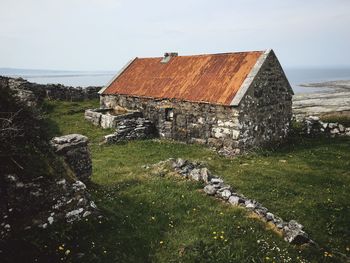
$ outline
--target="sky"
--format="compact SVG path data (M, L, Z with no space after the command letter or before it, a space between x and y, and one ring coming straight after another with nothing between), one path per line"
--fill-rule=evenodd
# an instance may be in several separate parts
M190 0L178 0L174 1L162 0L0 0L0 67L37 69L78 70L117 70L134 57L160 57L166 52L177 52L181 55L221 53L228 52L273 49L284 67L350 67L350 0Z

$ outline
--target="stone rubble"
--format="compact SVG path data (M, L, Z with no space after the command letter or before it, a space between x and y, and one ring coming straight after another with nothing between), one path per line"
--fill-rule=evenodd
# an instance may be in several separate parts
M23 230L27 230L33 227L46 228L50 225L63 220L69 223L79 220L94 213L97 214L98 212L96 205L90 200L90 196L84 183L80 181L69 182L63 178L59 178L53 182L48 180L48 178L35 178L28 182L23 181L15 174L5 175L6 192L2 193L8 197L7 205L7 209L0 209L0 238L4 240L11 232L13 223L15 218L22 214L29 214L33 217L27 219L33 223L23 227ZM32 191L42 193L39 195L31 195ZM40 211L43 204L45 207L44 212ZM18 225L13 226L18 229Z
M323 134L331 137L340 136L350 136L350 127L345 127L341 124L337 123L329 123L321 121L319 117L317 116L309 116L304 118L302 122L303 128L303 133L308 134L306 135L314 136Z
M114 112L114 110L109 108L103 109L98 108L96 109L89 109L85 110L84 116L86 120L90 122L96 126L99 126L104 129L108 129L117 128L118 123L123 120L126 119L130 119L142 117L142 113L137 111L133 111L119 112L118 114L112 113L110 112Z
M152 122L144 118L126 118L128 119L123 119L117 122L117 128L114 134L107 135L104 137L106 143L114 143L122 141L138 139L142 139L153 138L155 135L155 128Z
M207 195L214 196L234 206L240 206L254 213L265 222L270 222L283 234L284 240L292 244L302 245L305 244L316 244L308 236L306 232L303 230L303 226L294 220L290 220L289 222L285 221L271 212L256 200L250 199L241 194L236 192L230 185L225 184L224 180L213 174L205 167L201 163L193 162L179 158L177 160L169 159L167 162L171 164L171 166L177 173L185 178L205 183L204 191ZM166 161L156 164L159 165L164 165Z

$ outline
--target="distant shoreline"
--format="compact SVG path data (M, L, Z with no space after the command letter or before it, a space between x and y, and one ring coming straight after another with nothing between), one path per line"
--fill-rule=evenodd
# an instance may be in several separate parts
M313 93L300 93L293 96L293 112L294 116L298 119L302 119L303 117L313 115L317 116L321 116L325 114L334 113L341 113L350 112L350 80L338 80L334 81L330 81L314 83L302 84L300 86L311 88L324 88L324 90Z
M327 88L329 93L329 91L335 92L334 91L338 92L345 91L350 91L350 80L336 80L334 81L328 81L322 82L308 83L300 84L299 86L303 87L312 88Z

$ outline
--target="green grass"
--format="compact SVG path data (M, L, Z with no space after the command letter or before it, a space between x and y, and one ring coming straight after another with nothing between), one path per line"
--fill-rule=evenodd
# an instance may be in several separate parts
M322 121L332 123L336 122L341 124L345 126L346 127L350 127L350 111L344 111L342 112L330 113L322 115L321 118Z
M77 223L69 227L57 226L41 233L34 231L28 240L35 240L34 250L39 258L49 257L70 262L330 262L344 262L342 255L350 256L350 140L346 138L321 138L315 139L294 137L284 146L275 151L267 151L231 159L224 158L203 146L156 140L135 141L113 145L99 145L102 136L111 132L99 129L84 120L82 110L89 107L98 107L97 100L77 103L59 102L47 102L48 126L53 136L71 133L80 133L89 137L93 163L93 172L91 193L105 218ZM222 177L238 191L261 202L273 212L286 220L295 219L304 225L311 238L319 244L321 248L302 248L290 245L263 223L249 216L243 209L233 207L204 195L200 184L175 177L159 177L150 175L141 165L152 164L170 157L204 161L214 173ZM68 255L63 254L67 249L71 250ZM61 245L65 245L63 250L57 249ZM329 252L331 256L325 256L325 252Z

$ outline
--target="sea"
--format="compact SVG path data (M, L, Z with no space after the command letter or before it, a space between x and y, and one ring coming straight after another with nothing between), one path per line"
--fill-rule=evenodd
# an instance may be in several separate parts
M117 71L72 71L50 70L38 70L24 69L4 68L0 68L0 75L15 77L21 77L31 82L35 82L41 84L62 84L68 86L78 87L97 86L105 86L113 77ZM284 69L288 79L295 93L309 93L327 90L325 87L320 88L314 87L304 87L300 85L303 84L340 80L350 80L350 68L286 68Z

